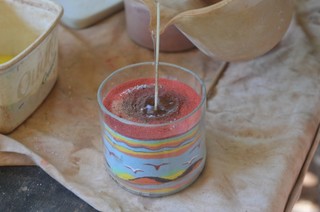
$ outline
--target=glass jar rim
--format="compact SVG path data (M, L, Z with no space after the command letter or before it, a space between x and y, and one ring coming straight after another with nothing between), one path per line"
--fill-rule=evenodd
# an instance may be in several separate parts
M188 114L176 120L171 121L162 123L150 124L136 122L125 119L118 116L113 113L106 108L103 103L103 98L101 94L103 89L105 85L112 77L125 70L128 69L140 66L153 65L154 65L154 62L141 62L139 63L131 64L118 69L112 73L106 78L103 80L98 89L97 96L98 103L100 108L104 114L106 114L111 117L118 121L128 125L132 125L142 127L160 127L168 125L176 124L182 122L192 116L205 104L206 100L206 89L205 85L203 81L199 76L199 75L188 69L171 63L163 62L159 62L159 66L168 66L174 68L179 69L191 75L200 83L201 87L202 94L201 95L201 100L200 102L194 110Z

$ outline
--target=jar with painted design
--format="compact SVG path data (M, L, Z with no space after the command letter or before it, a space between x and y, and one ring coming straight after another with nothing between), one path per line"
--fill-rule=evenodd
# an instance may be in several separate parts
M206 159L205 128L205 117L206 97L205 86L200 77L193 72L177 65L159 62L159 93L157 110L154 101L154 67L152 61L138 64L131 64L116 71L103 81L98 90L98 100L100 108L100 117L102 140L105 150L104 154L108 173L121 187L135 194L150 197L159 197L175 193L188 187L198 178L204 167Z

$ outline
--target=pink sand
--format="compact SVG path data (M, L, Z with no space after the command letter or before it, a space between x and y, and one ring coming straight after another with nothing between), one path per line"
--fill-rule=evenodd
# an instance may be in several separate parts
M175 122L175 120L179 119L189 114L197 108L201 101L201 97L189 86L179 81L160 78L159 81L159 86L163 88L167 92L173 93L181 100L178 112L168 117L153 119L144 118L140 120L135 117L130 117L126 112L121 109L124 101L128 99L131 91L138 86L149 85L154 85L154 78L145 78L143 79L131 80L117 86L110 91L106 96L103 101L104 106L111 112L118 116L136 123L146 123L150 125L144 126L131 125L120 121L108 116L106 116L105 120L109 127L122 135L133 138L150 140L167 138L184 133L193 127L199 120L201 114L201 110L181 122ZM159 124L167 123L169 122L174 122L171 124L159 126Z

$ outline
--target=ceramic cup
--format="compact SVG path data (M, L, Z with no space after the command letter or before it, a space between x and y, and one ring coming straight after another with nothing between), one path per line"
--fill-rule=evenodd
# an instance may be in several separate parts
M137 0L125 0L124 3L125 7L126 23L127 32L130 38L136 43L143 47L150 49L154 49L152 37L149 27L150 17L148 8L141 2ZM190 41L173 25L169 25L165 30L160 36L160 51L165 52L177 52L189 50L194 48L194 44Z

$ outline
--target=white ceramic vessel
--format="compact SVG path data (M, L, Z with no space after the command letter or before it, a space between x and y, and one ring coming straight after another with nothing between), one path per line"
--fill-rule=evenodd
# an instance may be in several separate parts
M4 63L0 64L0 133L9 133L23 122L44 100L52 88L57 78L58 44L58 38L57 25L63 12L62 7L48 0L2 0L0 3L0 55L10 55L14 58Z

